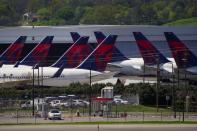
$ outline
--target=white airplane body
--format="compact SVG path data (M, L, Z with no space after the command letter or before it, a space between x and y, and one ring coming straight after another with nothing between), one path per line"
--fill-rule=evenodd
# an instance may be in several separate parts
M143 70L144 62L143 58L129 58L129 60L126 60L117 62L109 63L109 65L112 65L120 67L120 73L127 75L143 75ZM171 62L163 64L160 68L161 69L162 69L168 73L172 73L173 69L172 71L172 65L173 63L173 68L176 68L176 64L173 58L169 58L167 59L171 61ZM145 66L149 68L149 67L155 69L156 71L157 67L156 65L154 66ZM156 73L152 74L155 75L155 74Z
M21 65L17 68L14 68L13 65L7 65L0 69L0 77L3 78L23 79L29 79L33 77L33 70L31 66ZM60 77L62 77L69 78L69 77L73 78L77 77L78 78L82 78L89 77L90 75L90 70L82 69L73 68L69 69L64 69ZM53 67L43 67L43 77L45 78L49 78L51 77L57 72L59 68ZM91 71L91 76L93 76L101 74L101 72L93 71ZM34 74L36 78L38 76L38 69L34 69ZM41 75L41 67L39 67L39 73L40 73L39 75Z
M105 54L99 57L102 59L104 59L112 54L112 50L114 46L115 41L117 37L118 36L113 35L109 35L94 51L90 54L89 55L80 65L75 68L63 68L63 70L59 75L58 71L62 69L61 68L55 67L49 66L51 67L44 67L43 70L43 77L45 78L49 78L54 77L55 74L58 74L57 78L58 77L73 78L73 79L78 78L86 78L90 76L90 73L91 73L91 77L92 76L98 75L103 73L101 72L105 70L107 64L110 60L111 58L104 62L100 61L96 61L91 63L95 65L95 68L98 68L97 66L99 66L99 69L100 70L91 70L91 72L90 71L89 66L89 61L93 60L92 59L92 58L97 59L97 55L99 51L100 53ZM16 78L27 79L32 78L33 74L33 70L32 66L24 65L20 65L16 68L12 65L4 65L0 70L0 77L4 79L7 78L11 78L15 79ZM38 76L38 70L36 69L34 69L34 75L37 76ZM42 67L39 67L40 71ZM100 69L102 69L103 70L101 71Z

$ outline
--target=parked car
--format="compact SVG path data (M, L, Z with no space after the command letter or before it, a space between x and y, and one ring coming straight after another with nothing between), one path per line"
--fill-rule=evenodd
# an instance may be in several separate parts
M117 104L128 104L128 101L127 100L119 99L114 99L114 102Z
M60 111L57 109L51 109L48 113L48 119L52 120L53 119L57 119L61 120L61 113L62 115L61 111Z
M21 104L21 108L24 109L33 107L32 106L32 105L31 101L26 101L25 103Z
M79 99L75 100L73 100L73 105L76 106L85 106L89 105L89 102Z
M63 100L52 100L50 103L51 106L55 108L56 107L58 107L63 106L68 107L68 103L66 102L61 101Z

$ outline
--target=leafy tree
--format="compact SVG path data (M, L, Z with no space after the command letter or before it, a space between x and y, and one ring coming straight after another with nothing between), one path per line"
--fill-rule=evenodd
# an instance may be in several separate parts
M51 16L51 13L49 9L47 8L42 8L38 10L37 13L41 18L41 20L49 20Z

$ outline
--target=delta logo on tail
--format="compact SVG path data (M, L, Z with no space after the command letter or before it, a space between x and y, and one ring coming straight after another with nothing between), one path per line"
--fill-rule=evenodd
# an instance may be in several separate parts
M103 71L104 71L106 67L108 62L110 62L110 61L112 57L112 53L116 39L117 39L117 35L110 35L100 43L97 47L84 61L84 62L79 65L78 68L83 69L93 70L102 72Z
M133 34L136 40L137 46L138 46L143 59L145 64L150 66L160 64L164 64L168 62L170 62L167 58L162 55L152 44L141 32L133 32Z
M180 40L179 39L173 32L164 32L164 34L165 36L172 53L173 58L174 58L176 63L179 68L187 68L197 66L197 58L189 49L184 43Z
M91 52L91 47L87 44L88 42L89 37L84 36L82 37L81 37L77 40L76 41L61 57L57 60L58 61L51 66L54 67L62 67L63 64L64 66L64 68L72 68L76 67L83 61L84 61L85 57L86 59L87 57Z
M128 58L120 52L121 51L117 49L116 46L114 46L112 56L112 60L111 58L110 62L114 62L128 60ZM102 32L98 31L96 32L94 32L96 39L98 44L100 44L106 37Z
M34 66L39 63L45 60L48 55L49 50L51 46L52 41L54 37L55 36L48 36L44 38L44 40L40 43L27 55L19 64L24 65Z
M22 51L24 46L24 44L26 40L27 36L21 36L13 43L4 51L0 57L1 64L13 64L20 60Z

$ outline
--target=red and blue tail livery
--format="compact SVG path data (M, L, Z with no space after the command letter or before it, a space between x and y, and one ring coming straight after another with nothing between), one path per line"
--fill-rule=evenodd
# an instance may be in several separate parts
M26 57L18 64L21 65L35 66L35 65L40 63L41 62L45 61L47 56L48 56L48 53L51 46L51 44L53 40L54 36L48 36L44 38L45 39L41 41L43 42L40 42Z
M94 34L96 38L98 44L100 44L106 37L103 33L99 31L95 31Z
M21 36L13 43L1 54L0 58L1 64L13 64L20 60L22 51L24 46L24 44L26 40L27 36Z
M139 49L145 64L146 65L153 66L159 64L164 64L168 62L170 62L167 58L163 56L164 55L160 53L144 35L140 32L133 32L133 34L136 40L137 45Z
M120 52L121 51L117 49L116 46L114 46L112 56L112 58L110 62L114 62L128 60L128 58ZM98 44L100 44L106 37L102 32L98 31L96 32L94 32L96 39Z
M177 67L182 68L187 68L197 66L197 58L189 49L184 43L180 40L179 39L173 32L164 32L164 34L165 36L172 53L173 58L174 58L177 65Z
M79 65L78 68L83 69L93 70L101 72L105 70L105 68L106 68L108 61L109 63L112 58L112 53L116 39L117 39L117 35L110 35L100 43L97 47L84 61L84 62Z
M66 52L51 66L54 67L62 67L63 64L64 66L64 68L72 68L76 67L83 61L84 61L91 52L91 47L87 44L88 42L89 37L83 36L84 37L80 37Z

